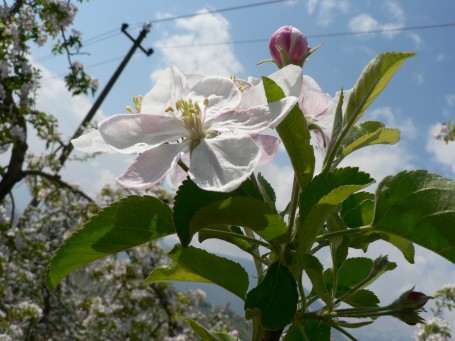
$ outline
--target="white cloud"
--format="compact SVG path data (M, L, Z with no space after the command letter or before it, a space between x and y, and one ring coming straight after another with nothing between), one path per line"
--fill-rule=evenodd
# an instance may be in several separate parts
M425 83L425 77L423 73L415 73L413 76L413 77L415 81L418 85L421 85Z
M383 2L383 7L388 14L389 14L391 18L395 19L398 22L402 22L402 24L405 20L405 15L404 11L397 1L393 0L387 0Z
M421 49L424 45L424 41L423 40L417 33L413 32L408 32L408 36L413 40L415 48L417 49Z
M455 94L447 94L445 97L447 105L447 106L451 108L455 106Z
M210 44L216 42L231 42L230 30L230 24L224 17L219 14L213 14L211 13L190 18L176 20L172 32L166 32L164 38L156 42L156 46L159 46L163 56L163 63L166 67L170 65L176 65L183 73L196 73L208 75L216 75L229 76L242 72L244 68L234 55L233 46L229 44L224 44L209 46L197 46L199 45ZM157 70L151 74L152 80L156 80L161 70ZM207 12L207 9L202 9L197 12L202 13ZM185 46L185 48L172 48L176 46Z
M443 53L438 53L440 54L437 54L436 58L436 62L443 62L451 59L450 58L450 57Z
M363 31L382 31L383 36L390 38L395 37L399 32L398 30L404 26L405 22L405 14L400 4L394 0L388 0L383 2L381 10L387 18L392 20L388 22L381 22L368 13L362 13L351 18L348 23L348 27L352 32ZM423 43L417 34L409 34L410 38L416 43L422 44Z
M349 23L348 24L349 29L353 32L358 32L369 31L378 30L379 28L379 24L377 20L373 18L370 14L366 13L362 13L362 14L356 16L350 19Z
M345 0L310 0L307 5L308 13L311 15L316 14L317 23L322 26L328 26L332 23L335 16L339 13L346 13L349 9L349 1Z
M383 178L389 175L394 175L402 170L415 168L412 162L413 158L409 151L398 144L396 145L378 145L370 146L354 152L346 157L341 163L339 167L356 166L360 168L360 170L368 173L379 183Z
M370 120L377 120L385 123L387 127L400 129L401 133L401 138L411 140L415 139L417 135L417 129L414 124L411 118L409 117L403 120L402 119L398 119L390 107L381 107L371 111L367 113L365 119Z
M36 101L36 109L53 115L59 120L59 128L64 136L71 136L91 108L93 103L92 100L85 96L73 96L66 88L65 82L40 64L34 63L34 66L40 70L42 78L41 85L37 92ZM101 110L98 110L92 122L99 121L105 118Z

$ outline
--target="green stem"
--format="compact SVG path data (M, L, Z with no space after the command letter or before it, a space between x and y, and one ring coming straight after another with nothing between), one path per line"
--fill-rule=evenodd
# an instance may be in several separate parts
M288 225L290 233L291 238L293 238L296 232L295 221L296 214L299 202L300 191L300 187L298 182L296 176L294 175L292 191L291 198L290 206L289 221L289 225Z
M302 311L305 311L306 307L306 301L304 289L302 282L302 272L300 275L300 280L298 280L298 287L299 293L301 297L302 307L301 306Z
M373 317L377 317L386 315L390 315L391 313L398 312L402 311L403 309L399 307L394 307L393 305L389 305L384 307L377 307L357 308L353 308L341 309L333 311L330 315L338 317L353 317L360 318Z
M324 243L319 243L319 244L312 249L311 249L309 253L312 255L321 249L329 245Z
M361 227L355 228L350 228L343 230L336 231L317 236L314 241L317 242L324 240L347 235L366 232L373 232L377 229L373 226L369 225L366 225Z
M343 334L351 340L353 341L357 341L357 339L343 328L339 326L335 323L331 324L331 326Z
M254 244L269 248L270 246L268 243L258 239L254 238L254 234L252 238L252 236L244 235L237 233L232 232L213 229L211 229L207 228L203 230L212 233L213 235L224 236L228 237L241 239Z
M260 256L259 252L255 249L252 253L258 277L258 282L262 281L263 275L263 269L262 262L264 262L264 261ZM245 232L247 236L248 237L252 239L257 241L252 230L246 227L244 227Z

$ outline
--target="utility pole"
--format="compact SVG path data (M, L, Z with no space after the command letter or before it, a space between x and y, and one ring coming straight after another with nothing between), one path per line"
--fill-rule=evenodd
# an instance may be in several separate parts
M64 147L59 159L61 169L74 148L70 140L77 138L87 126L93 118L95 114L110 91L127 64L137 49L138 48L142 50L149 57L153 52L152 48L145 50L141 45L141 43L151 29L151 23L147 22L143 27L137 39L135 39L125 30L128 28L128 24L124 23L121 27L121 31L133 42L133 45L116 70L106 85L85 117L77 129L68 143Z
M60 164L54 175L57 177L59 172L67 160L70 154L74 148L71 142L71 140L77 138L87 126L93 118L95 114L110 91L123 70L137 49L140 48L148 57L153 53L153 49L145 50L141 45L141 43L151 29L151 23L147 22L143 27L136 40L125 30L128 28L128 24L124 23L121 27L121 31L131 40L133 41L133 45L116 70L109 81L106 85L85 117L78 127L70 140L64 147L60 156L59 161ZM37 207L39 203L38 197L33 197L26 209L29 207ZM20 221L18 225L20 225Z

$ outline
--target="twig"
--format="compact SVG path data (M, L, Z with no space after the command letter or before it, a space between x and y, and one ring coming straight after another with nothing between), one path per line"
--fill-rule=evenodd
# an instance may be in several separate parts
M41 171L33 170L27 170L22 172L25 176L40 176L60 186L68 189L74 193L84 198L90 202L95 204L95 201L89 196L82 191L61 180L59 176L46 173Z

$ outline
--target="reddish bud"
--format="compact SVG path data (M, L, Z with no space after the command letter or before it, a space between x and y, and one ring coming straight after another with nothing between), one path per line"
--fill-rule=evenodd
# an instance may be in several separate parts
M292 64L302 66L310 50L306 36L299 30L291 26L283 26L276 31L272 36L269 43L269 47L272 58L279 68L281 68L287 65Z

